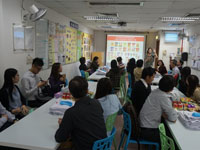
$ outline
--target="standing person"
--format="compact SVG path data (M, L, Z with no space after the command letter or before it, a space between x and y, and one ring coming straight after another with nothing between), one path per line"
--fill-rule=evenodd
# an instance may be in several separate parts
M120 102L118 98L115 94L112 93L112 84L110 80L111 79L105 78L103 78L99 80L97 86L96 94L95 95L95 99L98 99L103 109L104 120L106 124L106 120L108 116L113 114L119 111L121 107L122 107Z
M59 63L54 63L52 66L51 73L49 78L49 82L51 87L51 96L54 96L54 94L60 91L61 91L62 86L65 86L66 84L66 76L64 75L59 74L62 72L62 65Z
M177 62L174 58L171 62L170 60L170 66L172 69L172 74L170 75L174 76L178 74L179 76L180 72L177 66Z
M118 90L120 86L120 79L121 73L120 75L120 70L117 65L117 61L116 60L112 60L111 63L111 69L106 73L106 77L109 77L111 81L112 85L115 90Z
M180 72L181 72L184 62L184 61L180 59L180 60L177 61L177 66Z
M174 110L172 106L172 102L169 98L169 93L173 90L174 86L174 80L172 76L170 75L167 75L163 76L159 83L159 88L153 91L152 92L148 97L142 108L139 116L141 131L141 139L147 140L149 141L156 142L160 143L160 133L158 128L160 123L161 123L161 118L162 116L169 121L175 123L177 119L178 115L176 111Z
M82 57L79 59L80 63L79 70L84 70L82 71L90 72L90 69L86 66L85 62L86 64L86 60L85 57Z
M187 94L187 87L186 80L189 75L191 75L191 71L190 67L184 67L181 71L181 78L178 85L178 89L185 95Z
M106 128L103 116L103 110L99 101L95 99L91 99L91 98L87 96L88 90L88 85L87 81L83 77L77 76L72 79L69 83L69 90L72 95L74 100L75 100L75 105L72 107L66 110L63 119L59 119L59 124L60 124L58 129L56 132L55 137L56 141L60 143L63 142L67 141L67 139L71 137L76 150L92 150L93 143L98 140L102 139L106 137Z
M121 74L125 73L125 66L122 61L122 57L117 57L118 67L120 68Z
M46 102L39 100L38 95L39 97L39 92L40 88L46 85L47 83L47 81L42 81L38 75L38 74L41 70L43 65L44 65L43 60L40 58L35 58L32 63L32 66L30 70L24 74L21 81L22 91L23 94L28 101L28 106L33 107L39 107Z
M99 59L96 55L93 59L93 60L90 67L91 71L91 74L95 72L98 68L99 67L98 60Z
M19 81L19 75L17 70L13 68L10 68L6 70L4 74L4 83L2 88L0 91L0 93L2 105L19 119L23 118L24 116L28 114L29 111L25 104L26 103L25 99L21 93L21 92L17 85L16 85Z
M135 61L135 59L133 58L131 58L128 63L127 66L127 71L131 76L131 80L132 84L131 82L131 86L132 88L135 82L134 70L136 66ZM130 88L130 85L129 86Z
M167 70L165 66L163 61L162 60L158 60L157 66L158 65L159 66L158 71L162 76L166 74L167 74Z
M189 97L190 97L194 100L199 104L200 104L200 89L199 80L197 76L195 75L189 75L186 80L187 86L187 91L186 95Z
M143 69L142 68L143 64L143 60L141 59L137 60L136 66L137 64L137 66L134 71L135 81L139 81L141 78Z
M134 86L132 91L131 98L133 104L136 110L137 115L139 115L140 111L142 107L145 102L146 98L148 97L151 92L151 84L154 79L155 75L156 74L155 69L151 68L153 67L147 67L149 68L144 68L142 72L142 76L140 80L136 82Z
M152 67L154 62L155 58L157 58L157 56L156 51L151 48L148 48L147 53L145 57L144 64L144 68L148 67Z

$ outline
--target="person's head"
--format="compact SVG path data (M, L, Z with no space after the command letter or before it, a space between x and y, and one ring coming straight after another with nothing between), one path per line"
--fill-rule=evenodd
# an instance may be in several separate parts
M192 96L194 92L197 87L198 85L199 87L199 80L197 76L195 75L189 75L186 80L187 88L187 92L188 96Z
M98 99L110 94L112 94L112 84L109 78L103 78L99 80L97 86L95 97L95 99Z
M147 50L147 54L151 54L152 52L152 48L150 46Z
M136 59L132 58L130 59L129 60L129 61L127 65L127 72L132 74L133 72L133 70L136 66L135 60Z
M164 66L164 62L162 60L158 60L157 65L160 66Z
M177 61L177 66L182 66L184 63L184 61L180 59L180 60Z
M136 64L138 68L141 68L143 65L143 61L144 60L140 59L136 61L138 62Z
M159 89L164 92L168 92L167 93L172 91L174 87L175 83L173 76L169 75L164 75L160 81L159 82Z
M156 73L155 69L151 67L146 67L148 68L144 68L142 72L142 79L143 79L149 84L151 84L154 79Z
M117 61L119 64L122 63L122 57L117 57Z
M171 68L175 68L173 67L177 66L177 60L173 59L170 63Z
M183 69L182 67L181 74L181 78L184 78L185 81L186 79L190 74L191 76L191 68L189 67L184 67Z
M38 74L42 68L42 67L44 64L42 59L40 58L37 58L33 59L31 71L35 74Z
M88 92L88 83L86 79L80 76L77 76L73 78L69 83L69 90L73 97L77 100L81 98L86 96Z
M19 75L17 70L13 68L8 68L10 69L6 69L6 71L4 73L4 85L3 86L4 88L13 87L14 85L15 84L19 82Z
M117 63L117 61L113 59L111 62L111 69L114 69L118 68Z
M85 57L81 57L79 60L81 64L85 64L86 60Z
M98 63L98 59L99 59L96 55L93 59L93 63L94 62Z
M52 66L51 73L51 77L52 75L55 79L59 79L60 72L62 72L62 65L59 63L54 63Z

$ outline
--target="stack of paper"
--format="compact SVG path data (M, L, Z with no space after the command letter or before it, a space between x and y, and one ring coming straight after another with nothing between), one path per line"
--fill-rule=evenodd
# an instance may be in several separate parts
M56 100L56 102L50 107L49 112L54 115L64 115L65 111L70 108L74 105L74 101L67 99L69 100L65 100L60 99Z

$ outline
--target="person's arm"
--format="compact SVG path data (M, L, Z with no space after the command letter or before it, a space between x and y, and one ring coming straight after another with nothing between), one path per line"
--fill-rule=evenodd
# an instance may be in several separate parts
M3 107L3 105L0 103L0 114L8 116L6 118L7 118L6 121L5 121L5 118L1 120L2 122L4 124L6 121L12 122L15 119L15 116L5 109L5 107ZM4 122L5 121L5 122Z
M68 110L65 112L65 113L63 118L61 122L57 131L56 130L55 138L56 142L60 142L58 143L64 142L69 138L73 128L73 125L71 117L72 117Z
M24 92L24 96L27 97L32 94L36 91L38 90L38 85L31 89L28 87L30 87L29 83L29 79L25 78L22 78L21 82L22 88Z
M173 109L171 100L166 97L167 98L163 98L161 101L161 105L163 112L164 116L166 117L168 121L172 122L176 122L176 121L178 117L178 115L174 108Z
M158 58L158 56L155 49L153 50L154 54L154 58Z
M110 77L111 71L109 71L106 73L106 77Z
M6 123L8 119L7 115L2 115L2 117L0 119L0 128Z

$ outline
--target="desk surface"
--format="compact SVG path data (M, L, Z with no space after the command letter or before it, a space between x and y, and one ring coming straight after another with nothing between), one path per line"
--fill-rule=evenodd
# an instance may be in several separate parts
M102 78L107 77L104 75L98 75L97 72L98 71L95 72L87 78L90 80L94 80L97 81L101 79Z
M159 82L162 77L161 75L157 75L156 77L155 75L153 82L152 80L152 84L159 84Z
M56 150L59 145L60 144L56 142L54 138L55 133L59 126L58 123L58 118L62 116L57 116L49 114L49 109L54 103L56 99L53 99L39 108L13 125L2 132L0 134L0 145L5 146L20 148L36 150ZM88 82L89 84L89 91L91 91L95 93L96 89L96 82Z

